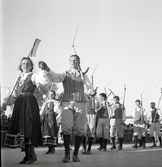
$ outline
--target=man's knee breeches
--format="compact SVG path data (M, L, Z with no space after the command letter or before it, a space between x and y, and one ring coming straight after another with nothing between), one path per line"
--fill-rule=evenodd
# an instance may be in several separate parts
M119 138L123 138L124 134L124 130L121 120L118 120L118 119L112 122L116 122L110 125L110 137L113 137L118 136Z
M72 102L74 103L68 102L62 102L62 108L61 123L62 130L64 134L71 134L72 132L72 128L74 128L74 134L80 136L84 135L85 133L86 116L85 110L86 104L87 103L81 102Z
M154 136L154 132L156 132L156 134L159 138L161 135L161 131L160 133L161 129L161 126L159 122L154 122L156 123L151 123L150 132L150 136L153 137Z
M110 122L108 118L100 118L98 119L97 130L97 136L98 138L103 137L104 139L108 139L109 137L110 126Z
M138 139L142 139L141 138L146 136L146 129L143 125L139 125L135 124L134 127L134 134L133 132L134 136L138 136Z

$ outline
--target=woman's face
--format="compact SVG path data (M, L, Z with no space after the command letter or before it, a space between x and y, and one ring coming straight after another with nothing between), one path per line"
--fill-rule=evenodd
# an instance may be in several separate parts
M23 60L22 60L21 64L21 68L23 72L27 73L30 72L31 68L32 70L31 62L29 60L25 59Z

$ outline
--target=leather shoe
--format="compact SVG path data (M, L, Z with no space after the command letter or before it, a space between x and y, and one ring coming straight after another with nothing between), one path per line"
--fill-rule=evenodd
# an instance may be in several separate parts
M151 148L158 147L155 145L157 144L153 144L153 145L149 147Z
M103 148L102 151L105 152L108 150L105 148Z
M27 163L28 164L32 164L37 161L37 156L31 156L31 157Z
M50 153L49 149L45 154L49 154Z
M91 154L91 150L89 148L87 151L87 155L90 155Z
M137 147L139 146L136 145L132 146L132 148L139 148Z
M22 161L19 162L19 164L26 164L29 160L29 158L25 157L24 157Z
M119 147L118 150L123 150L123 148L121 147Z
M64 158L62 160L63 163L68 163L70 159L70 155L69 154L65 154Z
M116 149L116 146L113 145L110 149L112 150Z
M101 150L104 148L100 146L97 150L101 151Z
M86 154L86 149L83 148L82 150L82 154Z
M79 160L78 155L73 155L73 162L80 162L80 158Z

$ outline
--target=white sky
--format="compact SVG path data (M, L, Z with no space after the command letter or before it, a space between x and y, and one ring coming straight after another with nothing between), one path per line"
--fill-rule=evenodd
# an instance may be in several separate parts
M98 62L99 65L94 75L94 80L95 86L99 86L98 93L103 92L106 84L115 79L109 86L114 92L122 98L123 94L124 84L126 84L127 88L125 103L127 112L127 116L131 114L134 101L140 98L141 93L146 89L143 95L144 108L148 109L150 101L158 102L160 95L160 89L162 86L162 0L67 0L7 0L1 0L1 37L0 41L1 57L1 94L2 100L6 95L7 87L12 87L19 74L18 67L21 58L28 55L36 38L42 39L35 58L33 58L36 70L38 70L37 65L39 60L45 61L51 69L57 72L63 71L69 69L69 65L68 60L70 55L74 53L72 49L72 43L77 26L79 26L75 42L76 51L81 58L81 64L83 71L88 67L90 67L88 74L90 78ZM60 87L60 91L62 91L61 85Z

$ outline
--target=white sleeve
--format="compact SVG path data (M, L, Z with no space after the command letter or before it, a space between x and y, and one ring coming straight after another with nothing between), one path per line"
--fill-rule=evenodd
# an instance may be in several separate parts
M147 118L150 122L151 120L151 116L152 118L151 114L151 110L148 110Z
M94 90L93 86L90 80L86 74L85 73L84 78L85 84L84 85L85 93L88 94L92 94Z
M40 116L42 116L44 110L47 102L45 102L42 106L42 107L40 111Z
M144 121L147 122L148 122L148 120L146 112L144 112Z
M43 71L44 73L44 77L48 80L55 83L63 82L66 76L66 72L56 73L50 70L49 72Z
M160 117L159 120L161 123L162 119L162 113L161 109L158 109L158 113Z
M123 121L127 120L126 119L126 110L124 106L123 113Z
M15 102L18 96L17 87L17 85L13 91L12 95L8 95L5 99L4 97L3 103L7 105L8 106L12 106Z
M133 110L132 113L133 121L135 117L135 108L131 109Z

